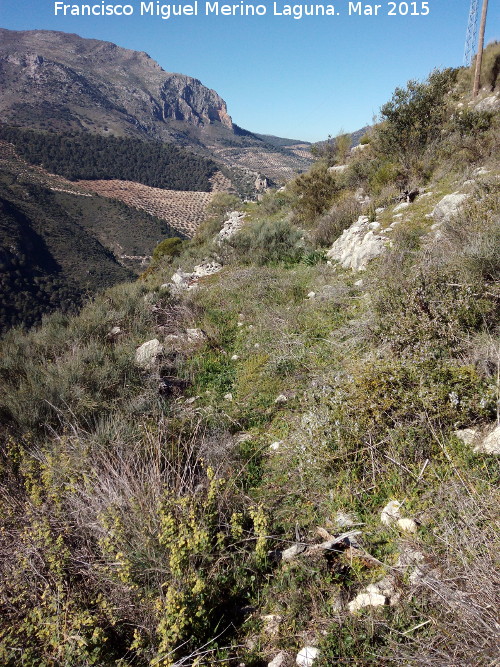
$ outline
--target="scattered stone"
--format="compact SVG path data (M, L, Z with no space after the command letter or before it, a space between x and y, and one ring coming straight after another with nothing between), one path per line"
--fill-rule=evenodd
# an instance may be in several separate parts
M224 395L224 399L231 402L233 399L232 393L228 393Z
M443 197L434 208L432 212L432 216L436 221L441 222L447 220L456 214L464 203L468 196L467 194L455 192L457 193L450 194Z
M493 94L495 95L491 95L484 98L475 105L475 111L495 111L500 109L500 98L498 97L498 93Z
M486 435L480 443L474 447L474 452L479 453L483 453L495 455L500 455L500 425L498 425Z
M393 500L388 503L383 509L381 513L381 521L383 524L388 526L393 524L398 521L401 517L400 510L401 504L398 500Z
M375 213L378 215L384 212L385 210L385 208L383 207L379 207L375 209Z
M206 334L200 329L196 328L190 328L186 330L187 338L188 342L201 342L206 340L207 338Z
M417 524L413 519L409 518L400 518L397 522L398 527L403 531L413 534L417 532L418 528Z
M179 269L171 276L171 283L166 283L161 287L170 288L174 293L181 291L191 289L197 286L199 279L206 276L212 275L222 270L222 265L217 262L209 260L206 261L195 267L192 273L187 273Z
M358 188L354 195L354 197L361 206L364 206L369 204L371 200L369 196L364 192L363 188Z
M388 575L382 579L377 582L370 584L366 587L366 592L385 596L387 598L391 598L395 594L396 590L396 581L394 576Z
M199 397L200 396L194 396L196 397L191 397L185 400L185 403L186 405L190 405L194 404Z
M293 560L296 556L302 553L306 550L306 545L298 543L293 545L287 549L282 552L281 555L282 560L287 561Z
M340 174L346 171L348 167L348 165L336 165L338 166L333 166L328 168L328 172L333 173L338 173Z
M235 354L233 356L232 354L231 360L234 361L236 361L240 359L239 355Z
M362 287L364 283L363 279L359 279L361 280L358 280L353 284L358 287Z
M300 667L312 667L313 663L319 656L319 649L310 646L302 648L297 655L296 660L296 664Z
M279 615L271 614L260 616L264 623L263 631L271 635L277 635L279 632L280 625L283 621L283 617Z
M108 333L106 337L106 338L112 342L116 341L117 339L123 332L121 328L117 326L114 326Z
M194 267L193 274L197 277L203 277L211 275L220 272L223 268L221 264L215 261L206 260L206 261Z
M386 605L387 600L386 596L379 593L365 592L357 595L355 599L348 603L348 608L351 613L355 613L360 610L367 607L377 607Z
M313 291L312 291L308 293L306 298L311 299L315 297L316 295L317 294Z
M260 344L259 343L255 343L254 346L255 349L259 349L260 348Z
M472 428L468 428L464 429L458 430L454 432L454 435L466 445L473 445L477 439L478 433L478 429Z
M278 450L283 443L283 442L284 441L280 440L272 443L269 448L274 451Z
M283 394L281 394L275 399L274 403L277 404L282 404L287 402L288 400L287 396Z
M379 229L381 225L379 222L375 221L373 222L372 222L368 225L369 229L374 230Z
M158 357L163 353L163 346L157 339L153 339L144 343L136 349L135 360L136 365L144 369L151 369L155 364Z
M339 510L336 514L334 520L335 524L340 528L347 528L351 527L355 525L357 521L357 517L354 513L350 513L344 512Z
M244 223L245 214L241 212L237 211L233 211L227 214L227 218L223 224L221 229L216 238L217 243L220 244L230 238L239 231L242 227Z
M244 326L244 323L240 321L238 321L237 324L238 327L240 327Z
M490 172L490 170L489 170L484 167L479 167L474 170L474 175L477 176L488 175Z
M284 652L280 652L269 664L268 662L268 667L291 667L292 662L292 658L288 654Z
M393 209L393 213L396 213L405 209L409 207L409 202L404 201L399 204Z

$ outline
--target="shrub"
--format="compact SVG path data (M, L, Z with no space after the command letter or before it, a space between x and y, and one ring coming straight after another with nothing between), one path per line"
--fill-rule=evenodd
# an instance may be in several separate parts
M350 226L357 218L361 212L361 207L358 201L354 197L346 196L334 205L329 211L319 218L312 232L312 237L316 246L329 246L340 236L342 232Z
M309 225L321 214L330 207L339 190L339 187L333 174L329 172L326 165L318 163L311 168L309 172L301 175L294 180L289 187L293 193L297 195L297 198L293 205L293 210L298 221L304 224Z
M304 251L303 243L301 243L302 233L288 221L282 220L271 222L263 220L245 225L238 233L228 240L227 245L232 249L237 260L246 263L255 263L261 266L266 264L281 263L294 263L300 261Z
M173 237L161 241L154 249L152 257L154 263L158 263L162 260L170 259L177 257L181 254L184 241L178 237Z

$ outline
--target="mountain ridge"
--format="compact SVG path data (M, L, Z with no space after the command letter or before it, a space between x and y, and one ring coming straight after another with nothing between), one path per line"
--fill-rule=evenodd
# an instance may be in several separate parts
M170 142L210 157L229 167L262 175L276 181L283 181L309 166L312 160L305 154L296 154L291 148L274 145L234 124L228 112L226 103L216 91L206 87L196 78L166 71L146 53L123 48L111 42L84 38L74 34L52 31L12 31L0 28L0 84L3 88L0 110L3 122L36 129L59 131L76 131Z

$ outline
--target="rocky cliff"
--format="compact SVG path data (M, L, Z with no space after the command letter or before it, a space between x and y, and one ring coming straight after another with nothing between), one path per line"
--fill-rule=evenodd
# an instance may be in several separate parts
M145 53L127 50L109 42L81 38L77 35L48 31L32 31L20 32L1 29L0 34L0 80L3 90L0 107L4 120L46 128L95 130L100 127L105 131L130 135L145 134L166 139L171 133L170 121L181 121L200 128L217 122L232 132L233 126L224 101L216 92L205 87L197 79L165 71Z

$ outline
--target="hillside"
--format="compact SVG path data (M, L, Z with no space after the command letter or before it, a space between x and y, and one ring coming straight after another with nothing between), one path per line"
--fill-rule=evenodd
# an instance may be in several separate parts
M224 101L216 92L207 88L194 78L165 71L145 53L124 49L108 42L82 38L76 35L49 31L13 31L0 29L0 84L2 91L0 106L2 122L27 128L66 133L85 132L99 135L161 141L188 148L209 158L216 156L227 167L251 172L255 181L256 169L262 169L262 175L280 182L311 164L310 156L296 153L288 147L278 147L233 124Z
M180 216L171 210L158 217L137 210L132 201L130 206L115 199L101 197L41 168L32 167L18 156L12 144L0 141L0 198L2 203L0 221L0 255L2 259L0 274L0 332L16 325L32 326L40 321L42 315L60 308L74 311L83 298L111 285L131 279L145 268L157 243L168 236L184 236L182 229L176 229L170 224ZM205 201L199 205L198 218L203 216ZM209 200L210 193L192 193L193 198L200 195ZM189 197L189 193L171 193L185 197ZM168 192L161 190L162 195L167 198Z
M434 70L424 82L411 81L394 92L360 147L349 151L344 138L331 145L331 153L282 187L246 205L224 192L213 197L205 220L191 240L167 240L156 247L151 264L139 280L114 286L87 303L76 316L56 314L28 333L9 331L0 342L0 602L0 663L11 666L68 665L194 667L330 667L336 664L432 667L492 667L498 663L499 626L500 336L500 44L491 44L485 55L480 98L470 100L471 72L465 69Z

